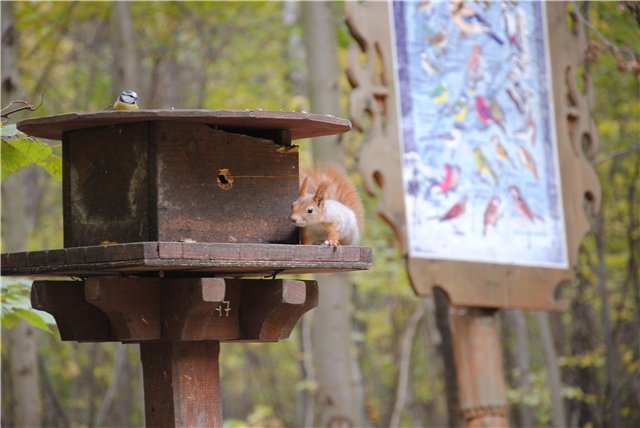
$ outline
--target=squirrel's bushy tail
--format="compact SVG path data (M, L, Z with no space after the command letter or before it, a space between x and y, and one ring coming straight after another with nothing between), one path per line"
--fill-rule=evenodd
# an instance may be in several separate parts
M336 200L353 210L360 229L362 229L364 218L364 208L357 189L343 168L335 164L319 164L315 168L309 169L305 168L301 168L300 175L300 184L307 178L306 193L314 194L321 183L325 182L329 184L327 192L329 199Z

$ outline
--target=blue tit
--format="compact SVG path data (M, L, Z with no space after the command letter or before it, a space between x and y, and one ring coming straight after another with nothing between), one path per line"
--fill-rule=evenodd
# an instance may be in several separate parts
M124 90L120 95L112 107L116 110L138 110L139 108L137 102L138 97L136 92L132 90Z

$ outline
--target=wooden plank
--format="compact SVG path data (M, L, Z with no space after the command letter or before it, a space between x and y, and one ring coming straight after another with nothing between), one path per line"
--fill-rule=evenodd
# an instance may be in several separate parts
M62 340L87 341L111 341L116 340L111 329L108 317L99 309L85 300L84 287L83 281L35 281L32 286L31 293L31 303L33 308L50 313L55 319Z
M277 112L258 110L157 110L119 111L104 111L89 113L76 113L48 116L20 121L17 126L21 131L36 137L57 140L61 139L63 132L72 130L90 128L109 125L118 125L138 122L165 121L206 124L223 128L234 128L266 130L290 130L292 140L344 133L351 129L351 121L329 115L295 112Z
M135 242L149 240L148 229L148 125L144 123L133 123L70 131L65 135L64 144L63 170L64 222L65 227L64 236L65 247L74 247L86 245L95 245L105 242Z
M162 302L163 331L162 335L163 339L184 341L191 340L215 340L236 339L240 337L239 318L241 299L241 287L234 287L227 284L227 280L220 278L195 278L191 279L164 279Z
M140 343L144 383L146 425L150 427L209 427L218 428L222 427L222 409L220 393L219 356L219 341L188 341L184 342L168 341Z
M82 247L26 253L11 253L2 255L2 275L50 275L81 276L146 272L172 271L174 275L212 274L235 273L267 273L284 272L309 273L323 271L341 271L369 269L372 261L371 248L346 246L335 250L330 247L316 246L263 244L191 243L161 242L142 242L136 243ZM31 265L29 261L43 258L47 261L44 265ZM198 258L184 258L184 246L188 248L187 253Z
M291 244L299 242L299 231L288 217L291 204L297 197L299 184L297 151L283 151L270 140L216 130L207 125L165 122L154 122L150 127L150 137L156 157L150 161L155 165L155 182L151 183L151 191L156 193L157 202L153 209L157 224L157 241L230 242L246 243L250 242Z
M85 297L88 302L98 307L106 314L110 321L116 338L121 341L156 340L161 338L161 279L151 278L90 277L85 280Z

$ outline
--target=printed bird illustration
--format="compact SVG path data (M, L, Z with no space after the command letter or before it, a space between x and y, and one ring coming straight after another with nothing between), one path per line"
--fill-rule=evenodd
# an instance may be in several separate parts
M479 43L476 43L472 45L471 51L466 67L465 75L468 85L471 89L475 90L477 83L483 80L481 51L481 47Z
M544 218L532 211L528 204L524 199L518 187L514 185L509 187L509 191L513 199L518 215L523 219L528 221L533 222L537 220L544 222Z
M456 122L462 122L466 118L468 111L468 99L465 95L461 95L453 104L451 107L451 112Z
M489 200L485 209L483 220L483 236L486 236L487 228L491 225L496 227L499 216L499 210L501 202L500 198L494 194Z
M447 36L445 31L438 31L428 37L428 41L433 48L439 51L443 51L446 46L447 42Z
M489 122L493 122L499 126L505 133L506 131L504 126L500 120L494 116L489 106L481 96L476 96L475 99L476 110L480 119L486 126Z
M473 152L477 170L476 174L482 178L482 174L489 174L492 178L495 185L498 185L499 183L498 177L491 167L487 158L479 147L474 147Z
M427 75L432 75L438 72L438 68L433 65L430 61L427 53L423 51L424 52L420 52L420 63L423 70Z
M533 146L535 146L536 140L536 124L533 115L529 113L527 120L523 128L517 131L516 136L518 138L529 142Z
M433 178L431 182L432 184L429 189L429 194L434 189L441 193L446 195L451 191L455 190L459 184L460 178L460 167L457 165L453 165L445 163L443 167L444 173L440 180L434 179Z
M523 145L518 145L518 157L523 166L530 171L536 180L538 180L538 174L537 165L535 159L531 153Z
M469 199L465 196L458 202L451 207L444 215L440 217L439 221L450 221L456 219L460 217L465 213L466 209L467 199Z
M506 133L504 126L500 125L505 123L505 116L504 111L500 105L495 97L491 97L489 100L489 106L492 116L496 122Z
M435 101L440 104L446 102L449 96L449 92L448 85L444 82L439 84L429 92L429 96Z
M506 38L511 46L515 47L518 51L522 51L521 41L521 30L520 19L516 11L505 2L502 2L502 15Z
M132 90L125 90L120 94L118 98L113 105L113 109L118 110L138 110L139 108L137 104L138 96L136 92Z
M491 138L492 145L493 144L499 159L503 161L507 161L514 167L516 166L515 163L508 153L504 145L500 141L497 135L493 135Z
M453 21L458 27L464 35L478 34L482 33L486 34L499 44L504 45L502 39L493 31L489 22L484 17L462 1L463 2L452 2L449 12Z
M529 92L521 87L521 83L515 72L512 71L508 73L506 85L505 87L507 94L511 100L518 111L523 114L528 111L529 107Z

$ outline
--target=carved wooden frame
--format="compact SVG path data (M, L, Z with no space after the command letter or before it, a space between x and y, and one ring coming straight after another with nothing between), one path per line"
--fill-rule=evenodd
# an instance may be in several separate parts
M581 241L590 228L588 216L597 213L600 201L600 184L588 157L592 156L598 146L595 127L589 113L590 97L590 83L586 77L576 75L583 58L587 43L586 34L565 2L548 2L546 8L550 48L552 86L555 108L555 117L568 253L570 268L560 269L442 260L431 260L408 257L409 274L414 291L419 295L429 295L434 285L446 291L452 304L460 306L562 310L568 306L566 299L556 298L555 291L558 284L572 278ZM380 197L379 214L394 229L403 255L408 255L407 234L403 193L402 167L393 69L389 7L388 2L347 2L345 7L348 27L354 39L348 53L348 78L353 89L350 98L350 117L355 129L365 133L365 139L359 154L359 165L367 191ZM585 92L578 90L578 79L584 79ZM585 205L589 205L590 213L585 212Z

